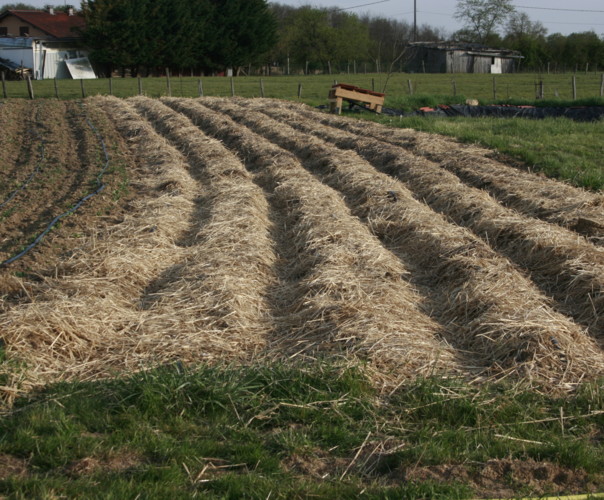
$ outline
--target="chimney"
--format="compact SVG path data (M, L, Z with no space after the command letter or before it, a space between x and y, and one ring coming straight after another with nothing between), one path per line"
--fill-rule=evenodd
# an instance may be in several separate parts
M49 13L50 15L54 15L55 14L54 9L53 7L49 7Z
M74 10L73 8L69 8L68 10L68 14L69 16L73 16L74 14Z

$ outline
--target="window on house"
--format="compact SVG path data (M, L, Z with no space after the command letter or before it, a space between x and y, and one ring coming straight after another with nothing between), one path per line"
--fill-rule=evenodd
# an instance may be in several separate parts
M8 28L6 27L0 27L0 36L8 36Z
M23 37L28 36L29 36L29 27L27 26L20 26L19 29L19 36Z

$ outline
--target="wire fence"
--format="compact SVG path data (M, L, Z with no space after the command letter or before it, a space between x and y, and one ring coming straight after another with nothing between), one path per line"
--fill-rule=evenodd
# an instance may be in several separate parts
M329 88L336 83L346 83L373 90L386 93L388 102L395 104L396 100L414 95L423 95L465 97L485 101L552 99L571 100L604 97L604 73L587 72L560 74L509 74L495 75L473 74L413 74L397 73L389 75L383 73L365 74L311 75L256 77L183 77L112 78L83 80L37 80L8 81L2 78L2 98L47 98L74 99L97 95L113 95L119 97L142 95L153 97L169 96L182 97L217 96L259 97L302 100L311 103L326 102Z

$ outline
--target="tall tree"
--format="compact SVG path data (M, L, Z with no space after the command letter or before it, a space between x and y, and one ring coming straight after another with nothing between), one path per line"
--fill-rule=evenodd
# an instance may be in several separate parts
M508 18L515 10L511 0L458 0L454 17L463 23L464 27L458 34L458 38L467 38L467 41L482 43L486 43L495 35L499 32Z
M0 6L0 13L4 12L8 10L43 10L41 9L33 6L29 4L23 3L11 3Z

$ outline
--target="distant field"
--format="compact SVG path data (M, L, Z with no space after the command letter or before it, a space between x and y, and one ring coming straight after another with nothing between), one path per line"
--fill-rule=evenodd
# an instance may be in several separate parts
M572 85L573 74L542 75L531 73L496 75L460 74L393 74L387 83L387 74L345 74L304 76L238 77L233 79L234 93L242 97L261 97L261 79L265 97L285 99L298 99L298 91L301 84L301 101L314 105L325 103L329 87L336 81L374 89L381 92L386 84L387 106L398 106L410 96L409 81L414 95L456 96L460 99L471 98L482 100L534 100L537 94L539 82L544 81L544 98L568 100L573 98ZM231 79L224 77L176 77L171 78L171 94L176 97L198 97L200 81L204 95L213 96L232 96ZM113 78L111 82L107 79L89 80L84 81L84 90L87 95L109 94L111 85L113 95L121 98L139 94L139 84L136 78ZM601 96L602 75L598 73L579 73L575 75L578 99L592 98ZM167 78L141 78L142 93L150 98L169 95ZM82 97L81 81L57 80L59 98L68 99ZM34 97L55 97L54 80L33 81ZM6 81L7 97L28 97L27 88L24 81Z

